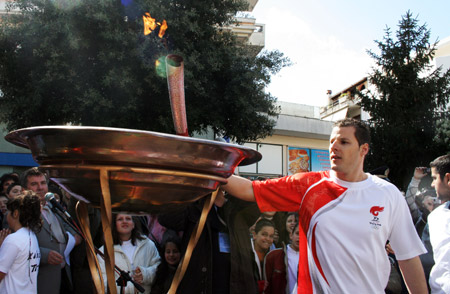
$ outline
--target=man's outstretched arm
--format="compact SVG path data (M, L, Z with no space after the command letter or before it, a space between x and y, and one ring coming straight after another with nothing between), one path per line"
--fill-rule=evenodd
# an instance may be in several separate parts
M227 184L222 186L223 189L230 194L242 200L249 201L255 201L255 198L252 185L252 181L249 180L245 178L233 175L227 179L228 183Z

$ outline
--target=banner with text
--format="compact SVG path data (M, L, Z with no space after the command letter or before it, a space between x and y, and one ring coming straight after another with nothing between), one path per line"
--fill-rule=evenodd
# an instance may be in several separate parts
M329 158L329 151L327 150L320 150L312 149L311 152L311 171L321 171L330 170L331 168Z

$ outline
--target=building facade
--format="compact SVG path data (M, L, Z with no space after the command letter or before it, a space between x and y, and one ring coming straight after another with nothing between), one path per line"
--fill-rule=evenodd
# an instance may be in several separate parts
M279 177L296 173L297 172L325 170L329 169L329 155L328 151L329 139L332 128L332 121L320 120L319 111L319 107L285 102L278 102L281 108L281 112L277 120L273 135L256 142L247 142L244 145L259 151L263 156L262 160L254 165L239 167L238 171L241 175L252 178L268 178Z

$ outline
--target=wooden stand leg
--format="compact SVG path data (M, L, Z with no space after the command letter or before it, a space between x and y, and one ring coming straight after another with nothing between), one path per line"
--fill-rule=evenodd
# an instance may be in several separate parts
M114 256L114 251L112 233L111 224L112 226L112 218L111 201L110 192L108 171L105 167L100 170L100 179L102 192L101 205L101 210L102 224L105 242L104 246L105 266L107 278L107 282L109 293L116 294L117 290L115 282L114 267L115 263Z
M88 213L88 208L86 203L78 200L76 207L77 218L78 218L83 235L84 235L86 247L87 257L96 293L101 294L105 293L104 283L97 257L91 234L90 229L90 225Z

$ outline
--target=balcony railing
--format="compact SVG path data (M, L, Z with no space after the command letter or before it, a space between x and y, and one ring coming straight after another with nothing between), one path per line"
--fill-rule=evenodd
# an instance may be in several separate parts
M357 105L360 101L360 97L356 96L345 95L334 101L328 105L320 108L320 116L323 117L327 116L340 110L347 107L348 108L352 106Z

